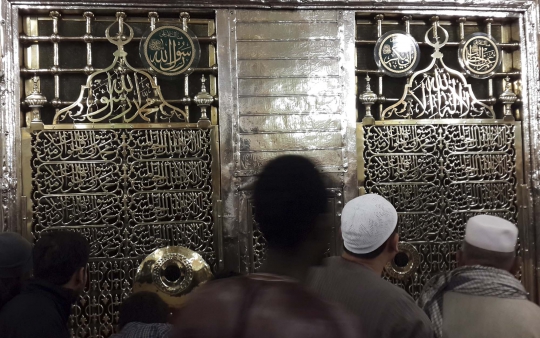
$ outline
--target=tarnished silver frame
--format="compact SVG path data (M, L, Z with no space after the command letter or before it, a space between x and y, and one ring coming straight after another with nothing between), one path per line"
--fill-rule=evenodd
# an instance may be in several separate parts
M315 1L304 3L274 1L270 2L241 0L235 1L181 1L165 0L135 5L124 0L114 0L110 2L46 0L42 1L20 0L0 0L0 34L1 70L3 77L0 83L0 120L1 126L0 137L3 165L0 184L3 216L0 226L1 231L21 231L21 211L23 203L21 185L21 135L20 130L22 118L20 111L21 87L19 81L20 61L18 35L19 28L19 15L21 11L59 9L85 9L100 6L112 9L138 8L142 10L171 7L216 8L220 98L220 145L223 210L224 242L227 269L238 271L242 270L237 253L245 251L247 243L237 240L239 233L246 234L239 224L239 189L250 185L251 179L236 181L234 175L233 140L237 134L234 124L238 122L235 108L238 86L235 64L236 52L234 18L237 8L266 10L271 9L320 9L342 11L345 34L344 42L354 38L354 13L360 11L374 13L382 12L414 15L420 12L424 14L455 15L502 18L510 16L519 17L522 38L520 44L521 50L522 80L523 166L525 179L521 188L522 208L525 226L523 230L529 247L524 248L524 256L533 275L524 278L536 280L536 289L540 288L539 270L540 256L540 175L540 133L538 66L538 23L537 4L533 1L516 1L472 0L465 5L447 1L422 1L416 0L390 1L379 3L375 12L372 1ZM346 109L354 111L354 76L344 74L347 78L343 92ZM355 195L352 190L356 168L352 160L354 156L348 156L349 162L347 172L345 198L346 202ZM347 69L354 69L354 47L345 42L344 65ZM347 127L350 135L354 135L355 126L348 122ZM347 142L348 151L355 151L355 147ZM339 174L330 176L339 182Z

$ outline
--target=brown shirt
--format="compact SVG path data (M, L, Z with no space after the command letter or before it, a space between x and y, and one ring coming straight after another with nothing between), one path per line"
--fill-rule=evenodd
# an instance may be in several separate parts
M325 298L340 304L358 316L363 329L367 337L378 338L388 338L392 337L401 338L431 338L434 334L429 319L406 292L383 279L367 267L348 261L340 257L332 257L325 260L324 266L313 268L308 281L308 285L319 294Z
M249 276L229 278L207 283L189 295L184 306L180 309L175 320L175 324L171 338L301 338L364 338L355 316L340 308L323 300L296 282L279 276L266 274L254 274Z

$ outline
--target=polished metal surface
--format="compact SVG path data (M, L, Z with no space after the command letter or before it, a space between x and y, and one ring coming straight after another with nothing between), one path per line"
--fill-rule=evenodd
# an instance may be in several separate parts
M305 11L289 12L267 11L230 11L227 15L228 29L231 33L229 43L230 57L232 84L229 88L220 88L221 98L229 96L222 91L230 89L231 101L222 100L220 104L230 104L233 112L220 126L223 152L232 143L233 154L223 154L231 157L233 167L227 165L227 171L232 173L232 188L235 196L230 199L234 209L231 216L238 221L239 269L243 272L253 271L253 261L257 266L257 249L252 247L261 241L257 236L253 238L252 222L244 196L252 189L255 176L268 161L283 154L298 154L312 159L327 177L329 187L342 189L349 199L356 195L355 125L354 68L349 66L354 62L354 13L347 11Z
M305 153L319 162L328 187L340 191L344 203L366 189L356 181L365 181L364 128L388 132L395 127L414 127L412 133L458 126L467 130L483 127L489 134L502 129L512 134L515 155L508 168L515 168L515 215L522 237L520 253L524 259L521 278L535 300L538 286L540 195L540 129L538 85L538 19L536 2L530 1L473 0L465 4L446 1L384 1L375 10L371 1L219 1L183 1L161 0L153 2L112 0L105 2L57 0L0 0L0 54L1 58L0 95L0 156L2 160L0 230L26 231L34 218L31 188L34 179L30 160L33 155L32 135L62 135L80 150L82 140L106 134L128 137L132 129L163 129L164 133L196 129L200 111L206 109L210 120L212 193L211 198L214 231L203 239L213 242L214 262L226 271L248 272L259 266L264 256L264 236L249 226L248 197L260 166L280 153ZM122 121L52 125L51 115L77 101L68 91L85 84L86 76L105 69L111 64L114 49L104 53L99 45L109 44L103 29L115 20L115 12L127 12L126 24L139 28L130 44L138 44L144 31L161 23L184 24L180 13L190 12L189 27L205 24L205 32L199 36L200 43L208 48L208 59L190 75L173 84L153 78L167 102L192 117L184 122L167 124ZM381 124L381 113L403 97L405 82L384 76L373 64L373 50L378 37L391 30L402 30L414 36L422 51L421 58L429 58L435 49L422 39L433 15L439 15L438 24L450 32L449 42L439 48L449 69L462 73L456 57L459 46L471 33L481 31L495 37L501 50L502 64L489 80L464 78L472 87L455 97L444 90L428 91L462 99L493 111L494 116L486 121L489 114L461 116L457 112L440 110L430 112L435 119L425 120L417 114L410 119ZM129 293L134 271L143 257L97 259L89 267L92 280L101 280L91 285L116 309L124 294ZM76 324L82 327L75 335L110 335L114 325L114 314L99 317L105 307L101 299L85 296L84 306L76 309ZM407 276L409 281L453 265L451 254L457 247L451 242L417 244L416 248L421 258L430 257L434 265ZM365 76L369 74L376 101L370 108L374 121L357 129L356 125L366 114L359 97L366 86ZM33 75L39 76L38 89L49 101L41 107L31 107L22 101L34 92ZM207 106L210 98L201 87L201 74L210 77L206 87L214 101ZM440 72L438 79L444 81L464 75ZM66 35L62 30L70 23L81 28ZM156 246L146 237L145 255ZM27 111L31 130L20 130L26 125L23 116ZM87 326L92 320L102 326L99 332ZM105 245L101 252L114 253L113 245ZM433 82L418 79L417 85L431 86ZM402 279L395 282L408 288L413 284ZM334 249L340 248L339 235L334 235ZM128 164L121 155L113 165ZM77 76L85 79L67 83L67 78ZM335 209L335 224L339 224L339 210ZM142 65L134 65L135 71L146 71ZM506 91L509 82L516 99ZM404 140L405 134L397 133L395 140ZM190 232L180 227L176 236ZM131 48L128 58L131 63L135 54ZM38 112L43 122L32 121ZM495 188L487 194L504 194ZM98 226L86 232L99 234ZM74 170L79 176L89 168ZM471 91L477 100L469 100ZM429 66L421 62L419 69ZM164 234L175 229L166 228Z
M133 282L133 292L147 291L156 293L168 304L172 307L180 307L183 303L187 294L197 287L214 278L210 267L205 261L201 255L194 251L180 246L170 246L157 249L146 257L139 266Z

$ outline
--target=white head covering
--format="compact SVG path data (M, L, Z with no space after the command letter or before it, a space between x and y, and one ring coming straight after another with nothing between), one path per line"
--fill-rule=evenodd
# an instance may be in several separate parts
M469 219L466 225L465 237L465 241L471 245L486 250L498 252L513 252L517 243L518 231L517 227L512 223L499 217L487 215L478 215Z
M367 194L353 199L346 204L342 212L341 221L341 229L345 248L353 253L360 254L370 253L380 247L390 236L394 231L397 225L398 217L396 210L385 198L375 194Z

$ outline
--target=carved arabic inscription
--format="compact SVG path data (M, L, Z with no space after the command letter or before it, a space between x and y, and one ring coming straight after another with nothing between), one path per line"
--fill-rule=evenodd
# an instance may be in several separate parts
M97 130L43 130L32 135L33 215L31 232L38 239L44 232L65 229L81 233L90 242L89 286L81 297L79 304L74 306L71 321L74 335L86 337L90 331L95 336L108 336L117 324L118 308L122 299L129 295L133 276L142 258L160 247L179 245L189 248L201 254L211 266L215 263L212 195L211 154L211 130L189 129L121 129Z
M142 49L143 58L150 67L159 74L167 76L175 76L186 72L193 64L198 62L197 58L198 56L197 49L199 48L196 42L196 38L180 28L175 26L162 26L148 33L147 37L143 40Z
M113 53L114 59L110 66L102 70L97 71L88 76L86 84L82 86L79 97L73 104L58 111L54 117L52 124L85 122L90 123L120 123L143 122L163 123L176 122L185 122L189 120L186 112L168 103L163 97L160 88L149 73L134 68L128 63L124 46L132 40L134 35L133 29L125 23L123 15L117 15L117 20L106 29L106 36L109 42L117 46L117 50ZM118 36L110 37L110 28L118 22L119 29ZM124 25L129 30L129 36L123 35Z
M416 272L407 279L393 281L402 286L413 296L417 296L432 274L452 268L455 264L455 258L452 253L458 246L464 235L464 226L468 218L478 214L493 214L515 222L517 210L516 204L515 127L511 125L475 125L471 124L455 125L439 124L435 125L408 125L364 126L364 137L363 152L365 163L365 178L364 185L367 192L380 194L393 203L399 214L398 228L401 240L414 246L420 254L421 261Z
M501 57L499 48L496 41L490 36L484 33L475 33L466 39L462 44L459 51L459 59L462 66L467 72L470 75L477 78L486 78L494 74L501 61Z
M419 59L419 49L418 45L412 36L403 32L395 31L391 31L380 37L375 48L375 60L378 67L388 75L395 77L400 77L409 75L417 66Z
M426 44L435 48L430 65L424 69L416 72L412 75L405 86L401 99L396 103L384 109L381 115L381 120L396 118L409 119L478 118L496 118L493 108L479 101L475 96L471 86L460 72L448 67L443 60L444 56L440 49L448 42L448 32L437 23L426 32L425 39ZM441 37L437 35L437 30L441 30L444 36L444 40L440 42ZM429 37L431 32L433 36Z

